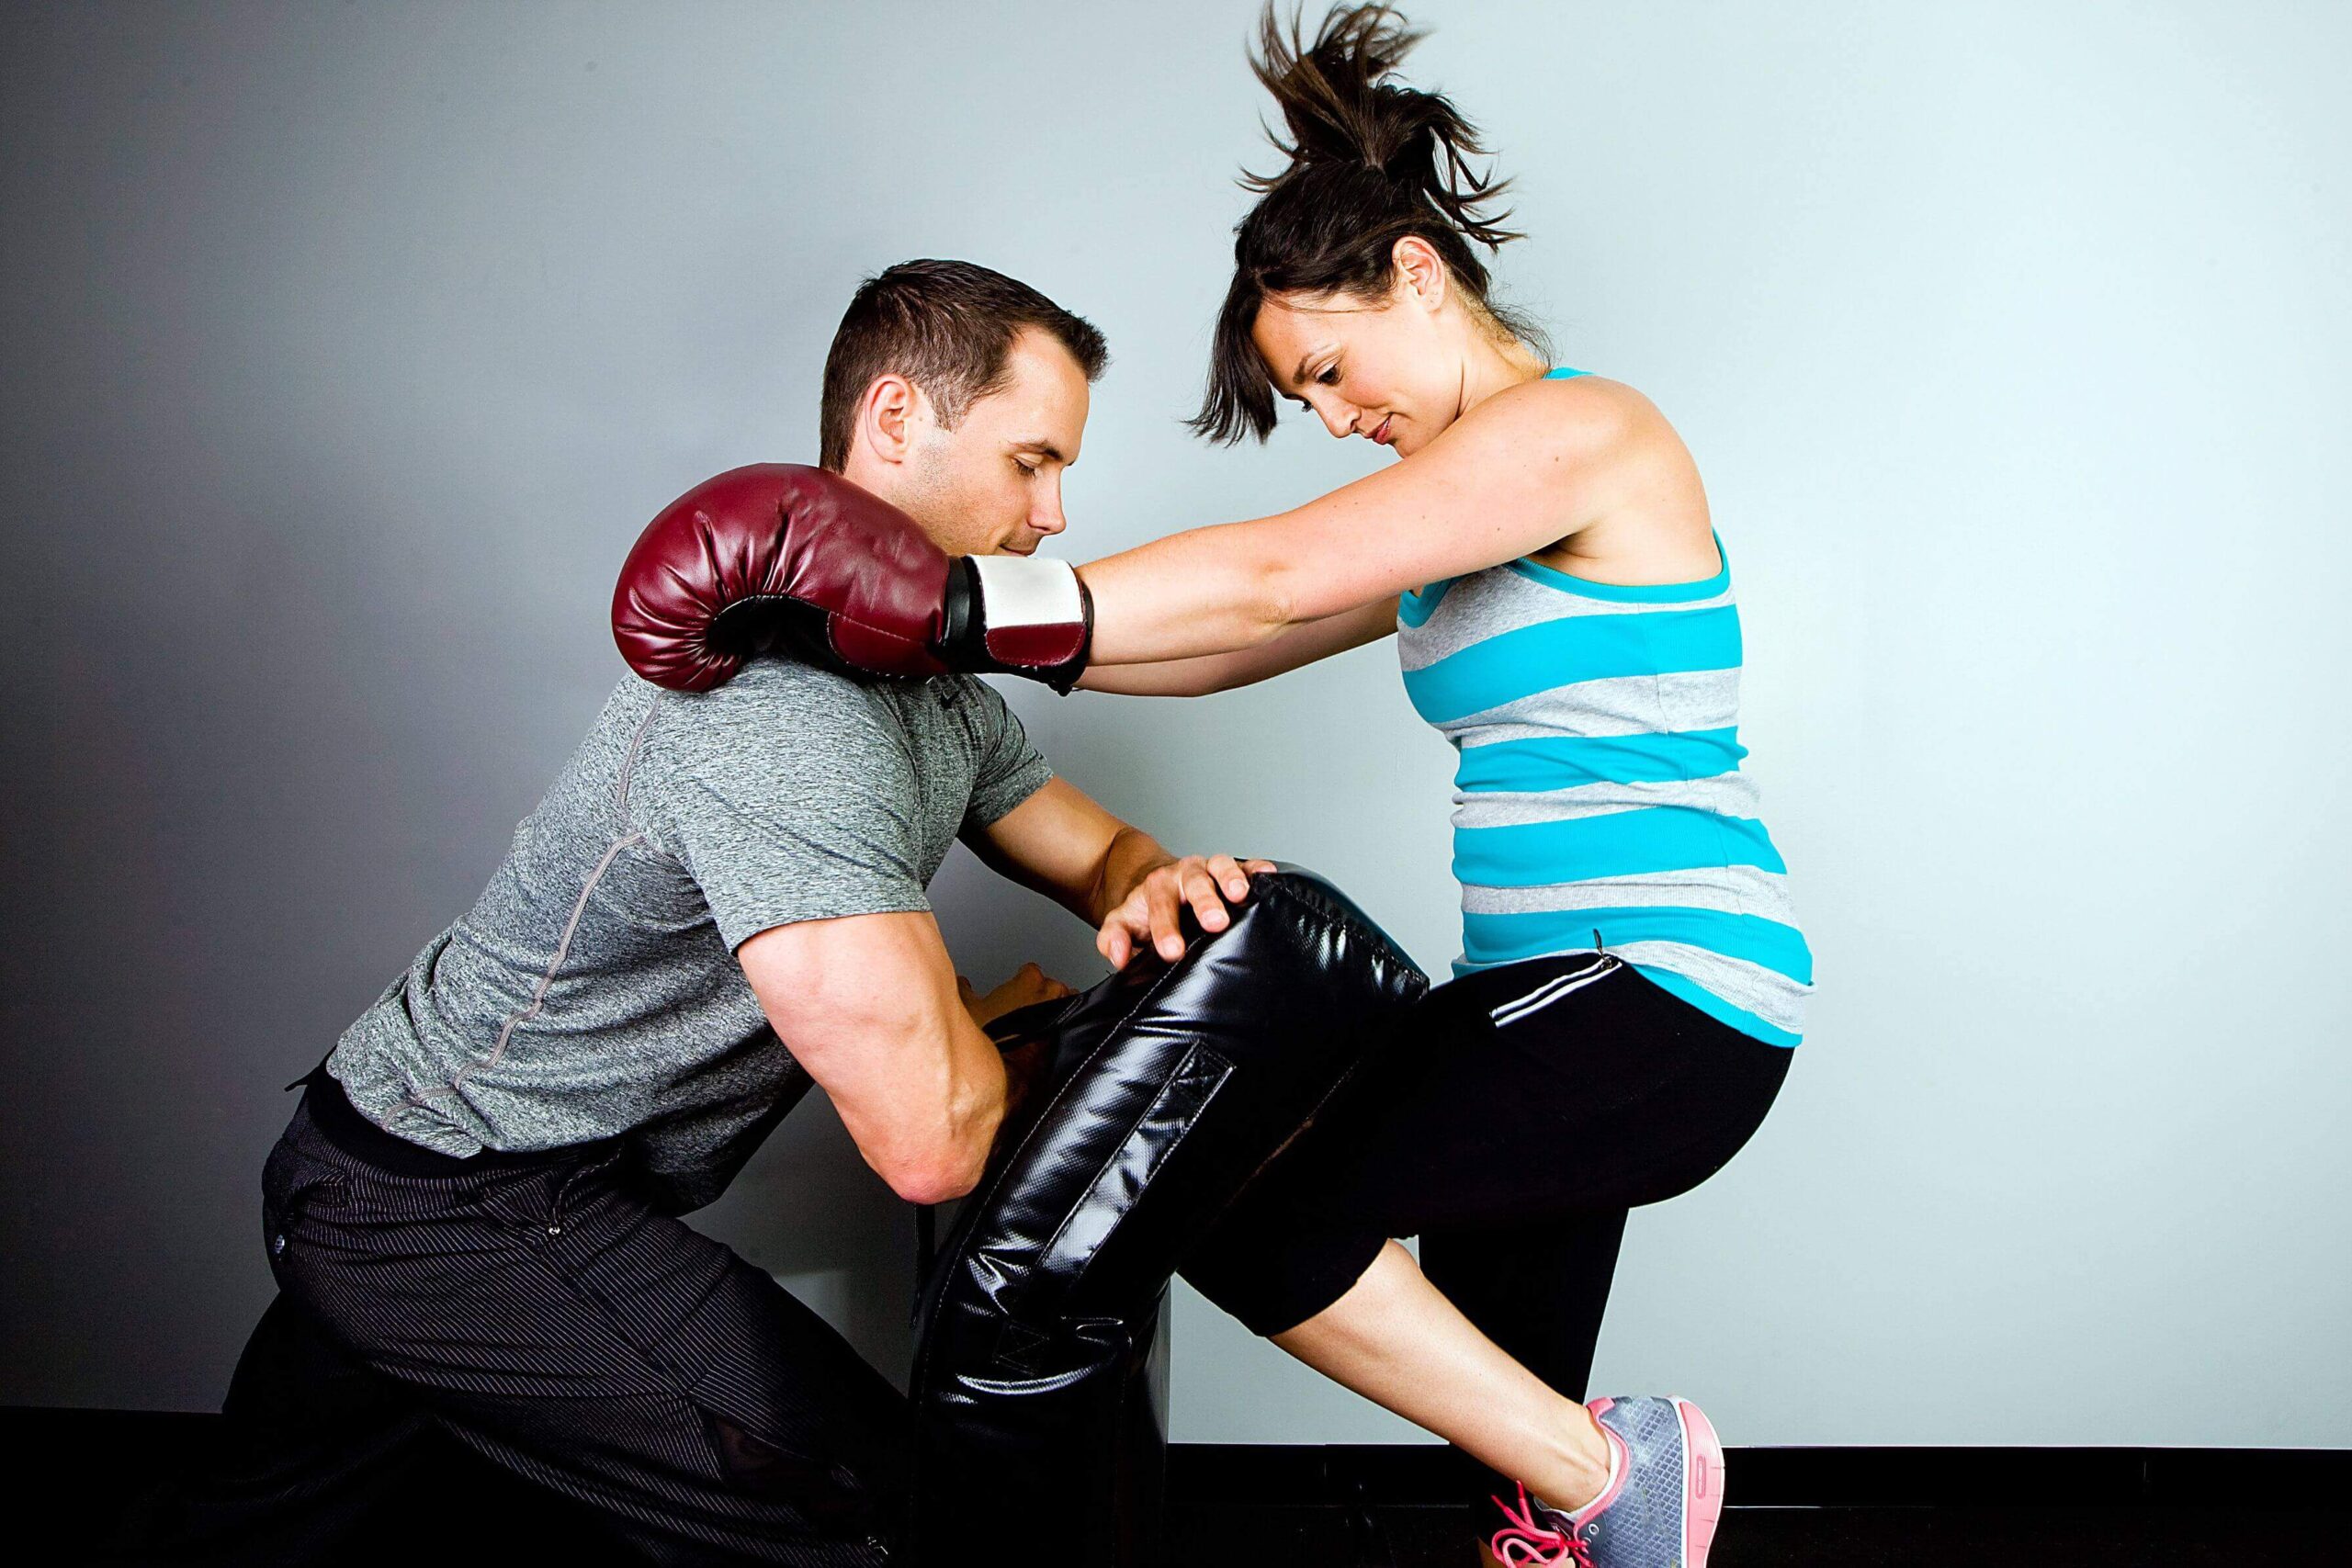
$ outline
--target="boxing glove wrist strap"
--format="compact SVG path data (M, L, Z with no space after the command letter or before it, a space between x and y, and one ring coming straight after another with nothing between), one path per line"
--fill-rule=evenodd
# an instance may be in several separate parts
M972 556L957 562L963 591L949 604L944 650L955 667L973 671L1015 673L1041 681L1066 694L1083 671L1091 632L1092 603L1085 585L1068 562L1012 556Z

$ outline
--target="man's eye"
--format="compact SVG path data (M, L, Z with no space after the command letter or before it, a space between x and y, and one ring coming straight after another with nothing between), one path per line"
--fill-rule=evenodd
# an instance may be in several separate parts
M1013 466L1024 475L1034 477L1039 470L1040 465L1025 462L1018 458L1013 458Z

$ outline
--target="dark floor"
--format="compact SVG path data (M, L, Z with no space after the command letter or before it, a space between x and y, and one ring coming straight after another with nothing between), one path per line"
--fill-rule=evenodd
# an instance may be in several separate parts
M1711 1568L2278 1568L2352 1564L2352 1519L2342 1514L2242 1515L2220 1511L2060 1510L1967 1511L1933 1508L1734 1508L1727 1514L1710 1560ZM1235 1506L1174 1509L1167 1568L1477 1568L1476 1540L1487 1522L1459 1507L1394 1507L1359 1514L1329 1507ZM387 1540L356 1544L334 1558L336 1568L538 1568L542 1563L571 1568L628 1568L640 1559L606 1553L596 1539L523 1527L510 1519L508 1539ZM40 1496L12 1495L11 1562L47 1567L91 1561L52 1526L68 1522L41 1513ZM67 1527L74 1537L103 1522L85 1514Z
M2352 1568L2352 1452L2307 1450L1736 1449L1728 1471L1732 1504L1710 1559L1713 1568L2008 1568L2014 1564L2071 1568ZM1498 1516L1438 1501L1475 1495L1476 1470L1441 1448L1178 1446L1171 1453L1168 1568L1476 1568L1476 1542ZM0 1408L0 1505L6 1505L7 1561L45 1566L89 1560L74 1544L104 1537L130 1495L199 1461L217 1432L215 1416ZM594 1568L607 1558L602 1532L536 1494L516 1497L508 1479L464 1455L456 1480L429 1490L440 1510L499 1499L480 1529L424 1540L401 1529L337 1551L334 1568L459 1568L481 1562L502 1568Z
M2272 1568L2276 1565L2352 1565L2352 1516L2337 1513L2271 1514L2174 1509L1734 1508L1727 1513L1710 1560L1711 1568ZM1487 1525L1465 1509L1431 1506L1376 1509L1368 1516L1335 1508L1180 1507L1174 1520L1172 1565L1215 1564L1223 1568L1476 1568L1475 1533Z

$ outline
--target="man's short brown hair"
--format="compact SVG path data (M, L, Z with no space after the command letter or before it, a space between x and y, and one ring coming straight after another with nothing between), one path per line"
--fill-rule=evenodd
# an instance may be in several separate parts
M820 409L820 465L837 473L845 466L858 403L876 377L893 373L906 377L928 397L941 423L952 428L977 400L1002 388L1011 346L1021 330L1034 327L1049 334L1068 350L1090 382L1098 378L1108 361L1101 331L1023 283L985 267L962 261L922 259L899 263L861 284L838 327L824 368Z

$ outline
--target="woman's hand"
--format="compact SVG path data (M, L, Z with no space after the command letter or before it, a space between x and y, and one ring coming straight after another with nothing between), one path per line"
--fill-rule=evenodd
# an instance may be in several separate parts
M1015 974L991 991L982 996L967 977L957 975L958 996L977 1025L985 1030L994 1020L1024 1006L1071 996L1073 987L1048 976L1034 962L1023 964Z
M1250 874L1275 870L1273 863L1263 860L1237 861L1232 855L1221 854L1165 859L1144 867L1102 920L1095 946L1114 968L1121 968L1148 950L1170 962L1182 957L1185 945L1181 925L1182 910L1189 906L1203 931L1221 931L1231 922L1227 903L1238 903L1248 896Z

